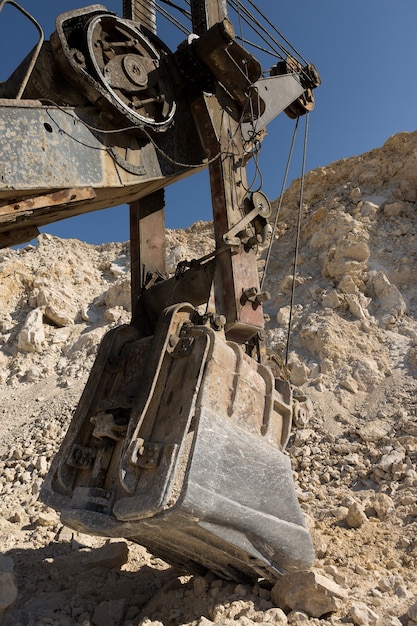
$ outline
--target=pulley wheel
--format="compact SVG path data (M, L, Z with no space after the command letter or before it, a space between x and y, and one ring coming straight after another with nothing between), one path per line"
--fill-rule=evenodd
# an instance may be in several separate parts
M169 78L165 76L161 67L161 57L155 46L132 24L113 15L105 14L94 17L88 24L86 34L87 54L89 58L86 65L92 65L92 72L97 80L108 93L108 98L118 110L127 115L128 119L135 123L149 127L155 130L165 130L171 122L175 113L176 107Z
M288 117L295 119L313 110L315 105L313 89L320 84L320 81L317 74L317 85L306 85L305 91L293 102L284 110ZM291 56L290 56L285 60L280 62L275 66L271 72L271 76L278 75L283 75L295 73L301 73L301 79L303 82L303 73L306 69L302 67L301 63Z

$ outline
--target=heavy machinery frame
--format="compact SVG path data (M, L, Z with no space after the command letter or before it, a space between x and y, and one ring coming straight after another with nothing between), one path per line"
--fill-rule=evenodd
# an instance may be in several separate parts
M80 531L111 537L121 536L140 543L169 562L199 574L211 570L228 579L274 579L283 572L310 567L315 554L295 493L289 457L285 453L294 411L304 410L293 398L291 385L269 358L262 339L264 324L262 302L270 296L260 290L256 252L258 243L269 236L270 203L262 192L248 190L245 165L269 121L284 109L292 118L312 107L311 90L320 83L315 67L288 60L276 63L270 76L264 77L259 62L237 40L224 0L191 0L192 34L172 53L156 35L155 3L149 0L123 3L124 19L97 4L58 15L50 41L41 41L0 88L0 128L4 138L0 153L0 245L12 245L36 237L38 227L63 218L129 201L130 205L133 322L110 331L103 340L87 384L62 446L54 461L41 493L44 501L60 511L63 522ZM180 263L174 276L166 276L164 232L164 186L208 167L213 210L214 242L212 254Z

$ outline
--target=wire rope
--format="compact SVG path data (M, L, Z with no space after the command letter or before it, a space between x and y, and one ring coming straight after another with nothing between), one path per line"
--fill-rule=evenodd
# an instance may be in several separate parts
M239 6L241 10L245 14L247 18L246 22L254 32L256 32L266 43L269 39L269 44L278 56L282 57L282 53L287 56L290 56L290 53L270 32L239 0L229 0L229 2L236 12ZM274 49L271 45L271 42L276 47ZM263 34L262 36L259 31L259 29ZM294 52L296 52L294 48Z
M303 207L304 181L305 177L305 169L308 133L309 121L309 115L307 112L306 117L304 140L302 164L302 171L300 185L299 204L297 222L296 239L294 252L293 271L293 276L291 292L290 311L287 335L287 339L285 357L285 365L287 368L288 362L292 325L295 297L296 275L298 264L299 247L301 227L301 219Z
M266 54L283 59L289 56L295 55L306 64L308 63L301 54L285 37L277 28L269 18L260 10L252 0L246 0L247 7L242 0L227 0L227 3L232 9L236 13L239 27L239 33L236 37L243 45L252 47ZM188 36L191 31L191 23L187 26L180 21L168 10L160 5L165 5L179 12L184 17L191 21L192 16L191 11L183 7L172 0L159 0L159 2L153 2L153 0L142 0L142 4L144 4L156 11L159 15L165 19L184 34ZM263 42L264 46L243 36L243 22L247 25L252 32ZM136 5L134 11L136 20L141 21L139 12L140 8ZM190 8L191 5L190 0L184 0L185 5ZM282 41L280 41L273 35L271 31L277 34ZM256 15L258 15L265 23L264 25ZM252 12L248 7L252 7Z
M175 3L170 0L159 0L163 3L174 8L191 20L191 12L184 9Z
M256 33L259 38L270 48L271 52L274 56L278 56L279 58L283 58L282 51L276 49L272 47L270 42L262 33L262 28L259 30L254 26L253 21L253 17L250 13L245 11L243 6L243 11L246 15L241 15L241 19L249 26L252 31ZM229 0L233 9L237 12L237 8L235 0ZM266 34L268 34L266 30Z
M138 22L153 31L154 24L152 24L155 11L155 4L147 0L123 0L123 17ZM148 8L149 12L146 12Z
M307 61L301 54L284 36L269 19L255 4L252 0L247 0L247 1L267 23L280 37L293 51L299 58L301 60L306 64L308 63Z
M280 32L273 24L256 6L251 0L247 0L250 4L262 17L267 23L291 49L291 52L271 34L270 30L263 25L243 4L240 0L228 0L229 4L237 14L238 11L240 15L245 14L241 18L249 27L270 49L270 54L284 61L285 58L297 56L299 61L307 65L307 62L301 54ZM300 68L300 72L308 78L303 68ZM255 47L259 48L255 43Z
M292 139L288 156L284 175L283 179L279 201L274 221L271 237L269 244L266 258L261 281L260 285L262 291L264 284L272 250L273 240L274 233L275 233L282 206L284 193L291 163L298 129L299 122L299 118L297 118L294 128Z
M156 11L176 28L184 34L188 35L190 32L190 28L188 28L166 9L161 6L161 3L172 7L179 11L183 16L191 20L191 13L182 8L178 5L170 0L161 0L158 3L151 0L141 0L141 4L139 6L136 2L133 9L134 22L135 21L142 23L147 24L149 20L149 16L142 10L147 6L151 11Z
M157 6L157 12L163 17L169 21L170 23L184 34L188 36L191 33L190 28L188 28L183 24L168 11L167 10Z
M241 17L240 4L238 6L238 13L237 11L239 27L240 38L243 39L243 32L242 21Z
M236 40L242 43L244 47L251 47L260 51L275 58L277 57L277 53L273 50L269 50L258 44L250 40L245 38L238 35L235 36Z

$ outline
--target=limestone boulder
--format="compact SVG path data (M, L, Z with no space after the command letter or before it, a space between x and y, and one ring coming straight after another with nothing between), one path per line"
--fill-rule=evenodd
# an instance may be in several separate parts
M303 611L312 617L319 617L339 610L348 596L348 591L328 578L312 570L296 572L282 576L274 586L271 593L272 599L276 606L286 609Z
M29 312L26 318L23 326L17 338L17 347L19 351L26 352L37 352L42 350L45 340L45 334L43 324L43 312L39 307Z

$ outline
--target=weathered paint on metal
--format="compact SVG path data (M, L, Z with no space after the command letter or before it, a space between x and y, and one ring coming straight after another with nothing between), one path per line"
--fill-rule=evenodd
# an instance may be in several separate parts
M283 571L309 568L315 555L295 493L289 458L283 453L292 413L292 392L282 394L277 391L271 370L248 357L239 345L225 340L223 332L192 321L196 311L185 303L167 308L160 317L153 337L145 337L132 326L122 326L106 334L71 426L42 489L42 500L60 511L65 524L84 532L133 539L167 561L186 568L208 568L232 580L262 577L272 581Z
M85 188L77 189L73 188L49 194L37 196L26 199L18 200L10 204L0 206L0 217L13 215L14 216L19 215L28 211L34 211L51 207L66 205L93 199L97 196L94 191L90 186Z
M198 167L186 168L175 163L186 160L197 165L200 161L203 169L201 148L195 140L195 133L188 133L193 123L189 116L186 123L180 123L152 141L124 132L107 134L93 129L102 126L101 114L92 107L66 107L44 106L40 102L8 99L0 99L0 132L2 139L0 146L0 207L22 205L22 211L4 209L0 214L0 247L25 242L25 232L33 233L33 228L84 213L122 204L139 199L197 171ZM90 187L94 192L84 197L83 201L68 202L68 189L82 190ZM49 201L45 202L45 195L59 193ZM17 231L15 236L10 236L10 231Z
M132 311L134 311L135 305L147 274L157 272L164 276L166 269L166 251L164 210L165 202L163 189L130 204L130 236L131 258L131 287Z
M208 152L209 158L209 169L216 247L220 249L224 244L224 236L242 217L243 200L247 190L246 172L243 162L244 151L239 123L234 117L234 101L230 98L221 85L217 84L214 95L202 95L193 105L194 118L199 129L201 139ZM264 328L262 307L242 298L244 291L249 288L254 288L259 292L259 283L255 251L241 246L238 252L233 250L218 257L214 284L214 289L217 313L226 315L226 332L229 339L240 342L245 342ZM227 5L223 0L192 0L191 7L195 25L199 30L198 35L206 34L206 46L210 50L212 38L216 43L220 34L214 29L207 33L209 29L227 18ZM221 55L216 60L219 72L223 72ZM227 54L223 60L224 65L228 63ZM227 20L224 27L228 33Z
M199 126L202 139L205 143L210 157L209 170L216 244L218 248L224 245L223 237L242 217L242 208L247 186L245 169L242 164L243 152L241 137L237 130L237 124L227 113L219 101L225 97L219 86L216 95L202 97L194 103L195 119ZM225 315L227 320L226 329L231 340L244 342L263 329L263 315L262 306L256 305L248 301L242 301L242 295L247 288L254 287L259 292L259 282L255 251L241 246L239 252L232 250L228 253L219 256L215 278L215 295L217 312Z
M212 26L217 23L222 21L227 15L227 4L226 0L191 0L192 23L194 32L199 35L205 32Z
M2 139L0 146L0 197L5 196L4 190L27 191L31 193L37 190L58 188L81 187L92 185L105 185L108 173L104 174L104 160L106 151L101 141L82 122L71 109L59 109L51 107L34 106L21 108L16 100L15 106L0 106L0 132ZM117 178L114 170L111 178Z
M163 189L141 199L129 204L130 237L131 275L131 293L132 310L133 312L147 273L158 272L164 276L166 268L165 218L164 214L165 198ZM132 19L144 26L150 31L156 34L156 10L154 0L123 0L123 16L128 19Z

